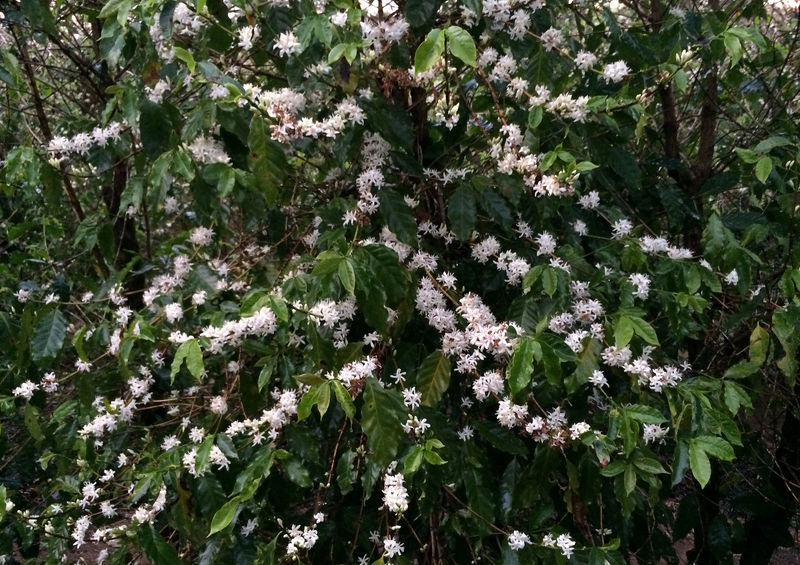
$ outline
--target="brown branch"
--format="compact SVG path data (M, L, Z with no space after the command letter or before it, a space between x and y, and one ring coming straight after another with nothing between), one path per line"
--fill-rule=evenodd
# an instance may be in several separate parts
M21 39L12 25L11 31L18 48L26 77L30 85L35 110L43 135L48 143L53 137L49 121L45 112L41 96L39 92L33 66L25 42ZM63 183L68 200L78 221L82 222L85 218L85 214L69 178L65 171L65 167L62 163L61 168ZM98 271L104 277L108 277L108 270L99 249L95 246L92 251Z

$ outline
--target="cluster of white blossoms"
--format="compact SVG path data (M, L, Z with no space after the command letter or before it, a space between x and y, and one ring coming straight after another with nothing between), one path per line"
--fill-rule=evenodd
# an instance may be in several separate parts
M393 474L388 471L384 478L383 495L383 503L387 509L396 514L402 513L406 511L408 507L408 493L404 485L404 478L402 474Z
M92 147L96 146L101 147L105 147L110 141L114 141L119 139L124 128L125 124L121 122L112 122L104 127L96 127L90 133L86 132L80 132L70 137L62 136L54 136L47 145L47 149L55 158L68 156L70 154L75 154L86 155Z
M209 164L217 163L230 164L230 158L221 143L213 138L201 135L197 137L186 147L194 159L202 163Z

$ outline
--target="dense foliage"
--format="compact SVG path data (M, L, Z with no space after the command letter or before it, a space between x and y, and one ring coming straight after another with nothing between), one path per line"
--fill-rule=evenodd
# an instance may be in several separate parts
M776 547L791 545L800 458L796 379L800 341L800 254L797 249L800 85L798 1L376 0L19 1L3 3L0 38L4 112L0 133L2 231L0 285L0 549L5 563L446 563L654 563L686 553L698 562L767 563Z

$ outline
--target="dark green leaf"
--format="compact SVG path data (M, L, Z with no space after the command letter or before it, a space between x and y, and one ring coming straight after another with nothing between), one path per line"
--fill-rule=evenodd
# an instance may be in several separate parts
M367 438L367 444L372 452L372 456L379 465L385 467L396 457L400 443L404 436L402 425L406 417L406 410L397 392L384 389L375 378L368 378L363 395L364 399L362 410L362 425Z
M210 530L208 536L212 535L226 528L232 521L240 504L240 498L237 496L226 502L222 507L217 510L212 519Z
M459 186L449 198L447 211L450 227L458 239L462 241L467 241L470 237L475 227L476 217L476 207L474 191L469 184L464 183Z
M542 347L529 337L524 337L519 340L513 355L506 370L506 378L508 381L513 396L526 388L530 382L533 373L534 365L534 352L537 347Z
M428 406L433 406L437 404L444 394L449 386L451 374L451 368L449 359L440 351L435 351L425 358L420 366L417 374L416 387L421 394L422 398L422 403Z
M347 417L352 420L355 415L355 406L349 392L339 380L334 379L329 382L334 391L338 403L339 403Z
M55 309L48 312L41 317L36 326L30 343L31 353L31 357L34 361L38 361L55 358L61 350L66 333L66 319L60 310Z

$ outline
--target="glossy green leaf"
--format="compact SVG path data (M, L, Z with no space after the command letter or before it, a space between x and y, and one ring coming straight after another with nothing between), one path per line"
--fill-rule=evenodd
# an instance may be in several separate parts
M506 370L506 379L508 380L512 395L516 395L527 387L531 380L534 367L534 353L538 345L531 337L524 337L519 340L512 357Z
M212 518L211 523L210 530L208 535L210 536L225 529L232 521L235 516L240 504L240 498L237 496L226 502L221 508L219 508Z
M467 241L470 237L475 227L477 214L474 190L468 184L464 183L459 186L449 198L447 212L450 228L459 240L463 241Z
M342 408L347 417L352 420L355 416L355 406L350 394L341 382L340 380L335 379L330 381L330 385L333 389L337 401Z
M429 406L434 406L439 402L449 386L451 375L451 366L450 361L441 351L435 351L425 358L420 366L417 375L416 387L422 397L422 404Z
M61 351L66 334L66 319L59 309L54 309L44 314L37 323L30 343L31 357L34 361L41 361L55 358Z
M368 378L363 395L364 401L361 421L364 431L367 436L367 444L372 453L372 456L379 465L385 466L395 459L401 442L404 436L402 425L406 418L406 410L397 392L384 389L375 378Z

